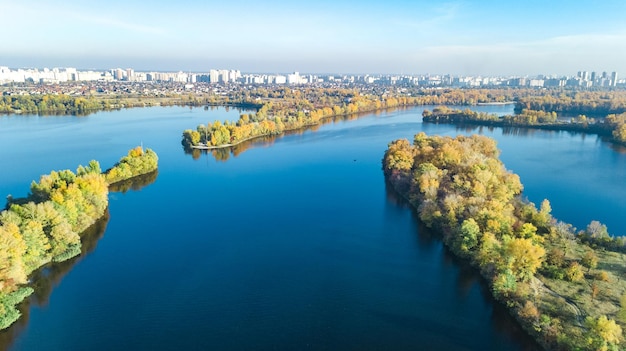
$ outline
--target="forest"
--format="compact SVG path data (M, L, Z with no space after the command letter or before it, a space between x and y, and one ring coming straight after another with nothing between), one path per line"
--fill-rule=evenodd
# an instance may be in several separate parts
M105 214L108 204L109 186L114 183L156 170L158 158L152 150L135 147L107 172L103 173L98 162L94 160L90 161L87 166L79 166L75 172L68 170L53 171L46 175L41 176L38 182L32 181L29 194L26 198L16 199L9 197L6 207L0 214L0 329L7 328L21 316L16 306L34 291L29 285L28 276L36 270L52 262L61 262L81 254L81 234Z
M383 157L383 169L387 180L416 210L421 220L429 227L437 231L450 251L475 266L489 283L493 296L507 306L525 330L545 348L552 350L618 350L624 338L623 329L626 325L626 282L621 281L625 268L626 255L611 249L617 241L609 235L604 225L595 221L590 223L586 229L578 232L570 225L552 218L549 200L544 200L538 208L521 197L523 188L518 176L507 170L499 159L499 152L493 139L478 135L451 137L429 136L419 132L412 142L402 139L391 142Z

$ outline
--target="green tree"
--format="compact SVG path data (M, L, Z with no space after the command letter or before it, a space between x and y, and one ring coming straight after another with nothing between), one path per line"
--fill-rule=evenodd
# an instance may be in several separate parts
M587 317L585 323L588 329L587 337L588 339L588 344L596 350L607 350L619 345L623 338L622 335L622 330L620 326L616 324L614 320L609 319L604 315L597 318Z
M17 285L26 283L27 278L26 267L24 266L23 259L27 249L26 244L22 239L18 226L12 223L6 223L0 226L0 293L13 291Z
M565 271L565 276L567 280L573 282L577 282L583 279L584 275L581 266L578 262L572 262L569 266Z
M545 254L545 249L539 245L535 245L531 239L525 238L514 238L507 241L504 247L504 257L508 262L508 266L514 275L519 279L523 281L526 281L530 279L541 265Z
M510 296L516 292L517 288L517 281L515 276L511 270L509 268L503 272L495 276L493 282L492 288L495 296L502 299Z
M461 240L460 249L465 252L471 250L477 246L480 233L480 227L472 217L463 221L461 225Z
M589 273L591 269L595 269L597 267L598 263L598 258L594 252L590 250L585 253L581 260L581 264L585 267L588 268Z

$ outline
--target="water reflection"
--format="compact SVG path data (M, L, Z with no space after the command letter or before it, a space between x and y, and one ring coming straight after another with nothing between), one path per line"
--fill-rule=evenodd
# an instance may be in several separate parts
M558 135L563 133L571 137L580 136L582 140L590 136L596 138L596 140L609 144L611 148L620 147L620 144L615 144L610 137L591 132L588 133L580 131L570 130L559 130L547 128L543 128L539 126L535 127L509 126L485 126L469 123L456 123L454 124L456 132L467 133L475 133L482 134L486 131L492 133L497 128L502 129L502 135L509 136L517 136L530 138L539 135ZM422 125L424 130L429 130L429 125L437 125L440 123L433 123L429 122ZM616 151L623 153L626 149L622 146L622 151Z
M385 181L386 197L388 205L405 210L410 210L417 225L417 242L418 250L423 254L431 254L436 246L440 246L442 251L441 258L443 266L456 271L455 275L454 291L458 300L467 300L477 289L486 306L491 308L491 321L493 328L506 338L514 341L524 351L533 351L543 349L519 325L515 319L510 315L506 307L494 299L491 293L490 288L486 281L475 268L466 261L457 257L442 243L440 234L427 227L419 218L416 212L407 200L400 196L389 183ZM441 273L441 278L445 279L445 273ZM441 332L438 328L432 332Z
M35 292L24 302L18 308L23 315L12 326L0 332L0 350L4 350L9 349L13 342L27 326L29 321L30 311L32 307L44 307L48 305L51 294L54 288L59 285L64 276L79 262L95 250L99 241L104 235L110 216L108 208L104 215L91 226L81 234L81 254L66 261L51 263L32 273L30 277L31 286ZM158 175L158 170L113 184L108 188L112 192L118 192L125 193L130 190L137 191L141 190L142 188L155 182Z
M626 145L611 143L610 146L611 149L616 152L620 154L626 154Z
M98 242L103 236L106 230L110 215L107 209L104 215L85 231L81 234L81 254L64 262L58 262L49 264L32 273L30 277L31 285L34 289L34 293L17 308L23 314L15 323L8 328L0 332L0 350L8 350L18 336L27 327L29 319L31 307L44 307L48 305L51 294L54 288L59 285L64 276L79 262L95 250Z
M125 193L130 190L137 191L141 190L142 188L155 182L158 175L158 169L155 171L128 179L112 184L108 187L111 192L118 192Z

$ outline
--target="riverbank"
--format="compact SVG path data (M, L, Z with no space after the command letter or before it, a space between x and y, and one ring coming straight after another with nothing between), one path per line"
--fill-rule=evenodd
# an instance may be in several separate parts
M422 133L416 135L412 146L407 140L398 140L391 143L382 160L386 178L397 192L409 201L426 225L441 233L443 241L453 253L476 266L490 285L494 297L506 305L522 327L546 349L574 349L591 350L617 347L623 339L622 328L626 322L621 311L626 311L626 306L615 305L626 293L626 284L619 279L625 270L623 263L626 258L625 254L604 251L585 244L584 240L608 237L606 228L593 223L583 232L575 233L572 227L551 218L549 201L545 200L539 209L520 199L522 187L518 176L507 171L497 157L498 153L494 142L485 137L429 137Z

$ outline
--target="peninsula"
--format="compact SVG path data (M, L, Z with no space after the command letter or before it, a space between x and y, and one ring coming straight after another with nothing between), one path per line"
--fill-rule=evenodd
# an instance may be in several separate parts
M29 284L28 276L36 270L52 262L61 262L81 254L81 235L100 218L104 216L108 205L109 185L157 170L158 158L153 150L137 147L132 149L115 166L103 173L98 162L92 159L87 166L79 166L75 172L68 170L54 171L41 177L39 181L31 184L30 193L26 198L20 199L9 198L5 210L0 213L0 288L0 329L5 329L21 316L16 306L34 291Z
M603 225L593 221L584 231L574 232L571 225L560 222L551 216L551 208L547 199L543 201L539 209L521 197L523 187L518 176L506 170L499 159L495 141L483 136L439 137L418 133L412 143L403 138L390 143L383 159L383 167L386 178L397 192L410 202L423 222L440 233L443 241L451 251L477 268L490 285L493 296L504 304L529 334L533 336L544 348L554 350L612 350L618 348L623 339L623 328L626 324L626 283L621 280L626 255L617 251L624 251L624 238L611 238Z

